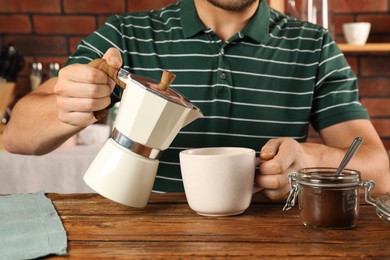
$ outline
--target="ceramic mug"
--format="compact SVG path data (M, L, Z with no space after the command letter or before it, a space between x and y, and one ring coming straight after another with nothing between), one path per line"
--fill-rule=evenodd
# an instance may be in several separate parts
M228 216L241 214L249 207L253 194L261 190L260 188L254 186L254 180L257 161L255 152L253 149L237 147L215 147L211 148L201 148L185 150L180 153L180 164L185 192L188 203L191 209L201 215L208 216Z
M355 45L364 45L366 42L368 38L370 32L371 24L367 22L355 22L351 23L347 23L343 24L343 30L345 38L347 42L347 43Z

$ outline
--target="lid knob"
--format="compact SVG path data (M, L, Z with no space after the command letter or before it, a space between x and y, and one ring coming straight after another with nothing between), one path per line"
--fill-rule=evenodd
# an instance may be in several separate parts
M161 78L161 82L158 85L158 89L161 90L165 91L168 90L168 89L174 80L176 76L175 74L166 70L164 70Z

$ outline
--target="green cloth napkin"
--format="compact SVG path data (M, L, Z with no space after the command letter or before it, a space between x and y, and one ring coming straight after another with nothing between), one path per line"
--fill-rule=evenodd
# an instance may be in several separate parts
M66 233L59 217L50 199L47 198L43 192L38 192L31 194L21 194L4 196L0 196L0 259L30 259L45 256L51 254L66 255L67 243Z

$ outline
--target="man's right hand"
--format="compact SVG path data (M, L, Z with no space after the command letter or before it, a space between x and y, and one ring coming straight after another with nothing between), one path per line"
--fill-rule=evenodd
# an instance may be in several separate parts
M107 107L111 103L110 96L115 86L114 81L107 76L107 74L97 69L85 64L72 64L61 69L59 73L58 79L53 91L56 96L57 100L58 116L59 120L70 125L81 127L85 127L97 121L92 112L101 110ZM110 67L120 68L122 64L122 60L119 50L111 47L103 56Z

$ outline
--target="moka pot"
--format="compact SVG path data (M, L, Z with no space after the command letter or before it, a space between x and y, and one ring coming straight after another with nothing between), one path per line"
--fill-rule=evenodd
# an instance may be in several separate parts
M124 89L119 108L114 124L111 136L103 146L89 167L84 176L84 182L101 195L119 203L133 207L142 208L146 206L150 196L157 172L160 156L163 150L167 149L182 127L203 116L200 110L180 94L169 87L174 78L174 74L164 71L161 83L153 80L109 67L103 59L91 61L90 65L105 71L112 78ZM102 110L94 114L97 118L101 117Z

